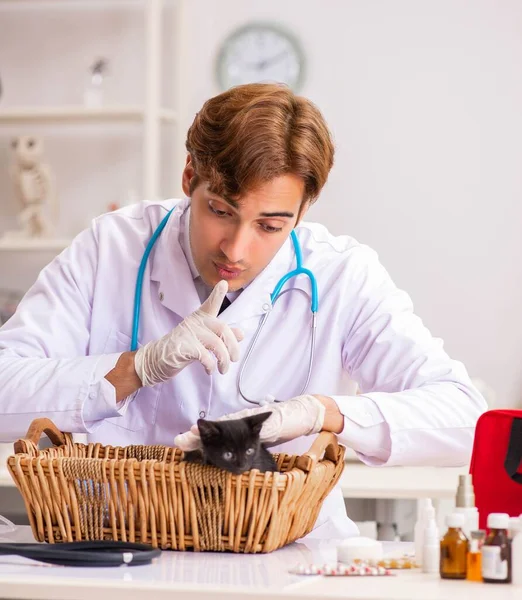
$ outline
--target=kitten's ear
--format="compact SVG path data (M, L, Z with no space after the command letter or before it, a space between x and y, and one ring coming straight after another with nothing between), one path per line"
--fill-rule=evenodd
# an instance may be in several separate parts
M218 424L212 421L208 421L203 419L198 419L197 424L200 435L203 440L206 440L217 437L221 434Z
M259 413L245 418L246 423L248 424L252 432L258 434L260 433L263 423L271 416L272 412L268 411L270 412Z

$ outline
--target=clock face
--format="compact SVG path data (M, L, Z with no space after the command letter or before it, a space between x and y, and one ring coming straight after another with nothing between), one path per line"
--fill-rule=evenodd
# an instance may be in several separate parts
M241 28L232 34L225 42L218 56L217 63L217 74L219 85L223 90L238 85L256 82L277 82L287 84L293 91L297 91L302 81L304 62L303 55L298 43L291 35L275 26L264 24L253 24Z

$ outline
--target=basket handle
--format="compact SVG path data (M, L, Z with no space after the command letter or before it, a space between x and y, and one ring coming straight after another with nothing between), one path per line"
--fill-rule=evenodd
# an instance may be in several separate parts
M55 425L49 418L36 418L30 425L25 438L17 440L14 444L14 453L27 453L27 447L32 445L37 448L42 433L46 434L54 446L61 446L66 445L66 437Z
M319 461L323 459L323 457L334 462L338 461L340 449L338 443L337 437L333 432L323 431L317 437L313 443L309 451L299 457L296 462L296 466L303 471L308 472L312 470L317 463Z

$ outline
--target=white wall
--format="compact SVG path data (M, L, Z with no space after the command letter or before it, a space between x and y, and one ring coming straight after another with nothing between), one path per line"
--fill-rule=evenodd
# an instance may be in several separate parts
M522 110L522 4L517 0L422 0L263 0L188 0L185 4L186 59L184 64L183 131L205 99L216 92L213 65L219 43L231 29L252 19L275 20L285 25L301 38L308 60L304 92L323 110L337 141L337 159L327 189L309 215L338 234L347 233L376 248L395 281L412 295L417 311L435 335L444 338L448 352L465 362L471 374L486 380L498 391L500 405L520 405L522 398L522 340L519 308L522 304L522 275L518 259L522 254ZM45 26L50 45L38 52L26 41L41 33L41 20L28 30L20 15L17 23L0 11L0 77L7 72L21 82L25 103L33 86L44 103L54 94L77 98L78 71L96 49L97 24L86 19L76 30L70 16ZM63 195L69 204L66 226L76 215L86 214L86 201L94 209L138 184L133 166L139 148L131 134L115 131L104 146L92 132L85 138L74 131L50 141ZM136 15L110 17L103 29L107 52L120 60L122 83L118 92L139 97L142 59L137 48L143 31ZM63 150L75 134L80 154L84 143L97 176L87 176L78 157ZM9 282L26 278L14 258L0 257L0 276ZM14 214L11 191L2 174L0 181L1 213ZM0 127L0 168L7 164L7 137ZM70 32L68 43L60 41L65 30Z
M519 315L522 304L522 275L519 258L522 252L522 5L519 1L405 0L285 0L229 0L222 2L191 0L187 15L193 34L187 80L189 115L196 111L204 99L217 91L211 75L216 46L232 28L251 19L277 20L292 30L302 39L308 58L308 73L303 92L321 107L337 140L337 159L327 189L309 215L338 234L348 233L375 248L398 285L410 292L417 311L435 335L444 338L448 352L465 362L472 375L482 377L497 389L500 405L518 405L522 399L522 323Z

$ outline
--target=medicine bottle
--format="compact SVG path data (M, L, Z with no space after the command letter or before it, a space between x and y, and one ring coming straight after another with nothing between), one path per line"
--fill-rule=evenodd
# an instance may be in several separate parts
M471 532L471 539L469 543L469 549L467 557L467 574L466 579L470 581L482 581L482 556L481 551L485 538L485 530L477 530Z
M512 583L515 585L522 585L522 516L520 516L516 527L510 524L510 528L512 528L513 538L511 544L512 574Z
M465 523L465 516L461 513L447 515L445 523L448 529L440 543L440 577L444 579L465 579L467 572L467 564L468 540L462 530Z
M509 515L504 513L492 513L488 515L487 524L489 532L482 548L482 574L484 583L511 583L512 572L511 557L511 542L508 537Z
M462 529L468 540L471 538L471 532L479 529L479 515L478 510L475 505L474 489L472 483L471 475L459 475L459 483L457 491L455 513L462 513L465 518L465 523Z

